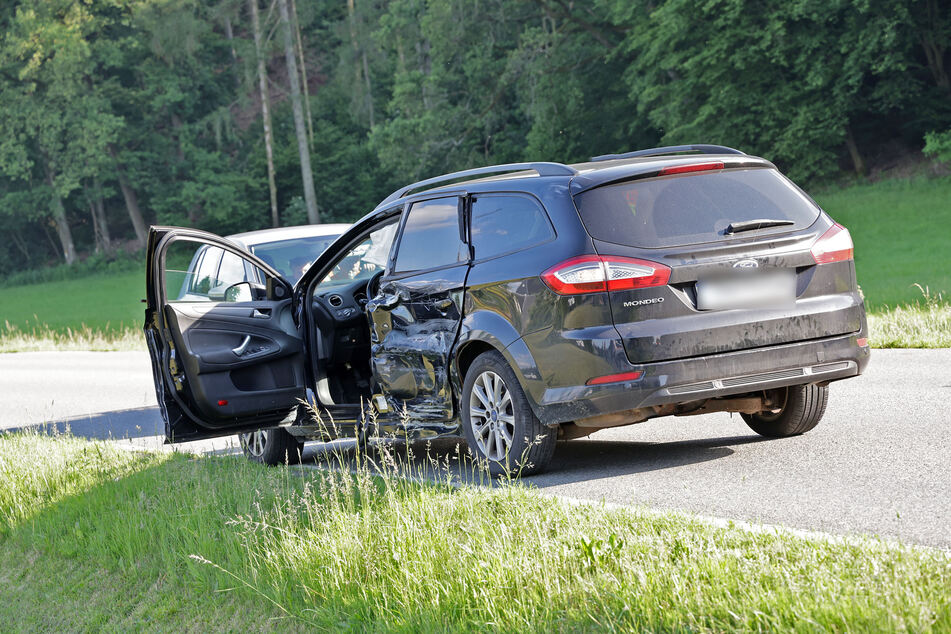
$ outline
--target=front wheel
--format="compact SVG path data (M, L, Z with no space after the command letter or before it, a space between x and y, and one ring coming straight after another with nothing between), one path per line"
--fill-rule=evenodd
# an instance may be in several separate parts
M461 404L463 427L468 444L478 459L487 461L490 474L527 475L543 471L553 457L557 430L542 425L532 410L514 372L499 352L491 351L478 356L468 370L464 383Z
M763 436L776 438L800 435L814 428L819 422L824 414L828 399L828 386L808 385L797 385L777 390L777 401L783 404L777 412L762 412L755 414L741 414L742 418L753 431Z
M240 442L245 456L250 460L268 465L289 464L296 464L300 462L304 444L285 430L281 428L273 428L240 434Z

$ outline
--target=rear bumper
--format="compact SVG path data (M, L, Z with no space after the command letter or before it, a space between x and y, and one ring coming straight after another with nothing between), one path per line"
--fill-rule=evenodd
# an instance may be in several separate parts
M630 370L642 370L639 380L592 386L584 385L544 389L536 398L536 414L544 424L556 424L648 406L692 401L793 385L833 381L855 376L863 372L870 358L870 348L858 346L857 339L867 335L863 332L793 343L670 361L631 365Z

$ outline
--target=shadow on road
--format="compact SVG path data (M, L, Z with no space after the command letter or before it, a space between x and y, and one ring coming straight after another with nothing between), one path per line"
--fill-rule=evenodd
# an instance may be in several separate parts
M634 442L618 440L579 440L559 443L549 471L539 475L525 477L523 482L539 488L660 470L725 458L735 453L732 447L764 440L757 436L747 435L660 443ZM449 473L460 482L484 482L487 478L472 464L466 444L460 439L449 438L408 444L400 441L384 441L371 447L365 455L377 464L389 459L394 460L401 471L421 478L443 480ZM363 457L355 441L341 440L333 443L308 444L303 457L306 466L325 466L353 469Z
M615 440L579 440L559 443L552 464L552 470L527 479L535 486L541 488L574 482L595 480L680 467L730 457L734 452L733 447L765 440L756 435L745 435L714 438L704 438L662 443Z
M35 431L64 434L68 432L74 436L91 439L130 439L165 435L164 425L158 407L138 408L105 412L84 416L58 420L45 423L9 428L3 430L8 432L25 431Z

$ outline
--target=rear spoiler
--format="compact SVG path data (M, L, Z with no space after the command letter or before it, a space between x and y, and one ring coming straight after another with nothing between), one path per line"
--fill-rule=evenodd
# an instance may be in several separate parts
M688 166L710 163L710 156L683 155L666 157L658 160L648 160L583 171L570 180L570 193L576 195L594 188L625 181L660 176L666 171L667 174L690 171ZM717 155L716 163L722 163L722 169L728 169L750 167L775 169L775 165L765 159L740 153Z

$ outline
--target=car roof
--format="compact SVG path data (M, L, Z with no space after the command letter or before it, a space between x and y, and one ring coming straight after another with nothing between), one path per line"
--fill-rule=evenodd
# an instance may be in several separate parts
M444 178L449 182L433 187L424 187L439 178L419 182L419 191L415 185L406 186L395 192L378 206L375 212L398 205L414 198L429 196L435 193L449 193L464 190L468 192L486 192L498 189L503 182L506 190L536 193L553 185L569 185L571 195L599 186L632 178L653 176L665 167L700 163L721 162L728 168L749 167L776 167L767 160L732 150L724 153L706 152L699 154L668 154L644 156L632 156L618 155L580 163L565 165L554 163L527 163L487 167L458 173L459 179L452 179L453 174L447 174ZM488 173L472 178L464 178L472 172ZM515 170L505 171L509 166Z
M347 230L352 225L343 223L322 224L272 228L229 235L227 238L242 245L246 248L262 244L300 238L326 236L338 236Z

